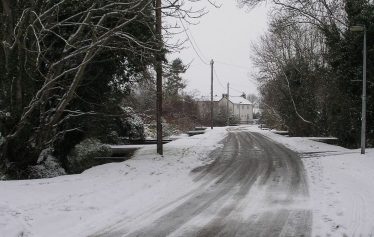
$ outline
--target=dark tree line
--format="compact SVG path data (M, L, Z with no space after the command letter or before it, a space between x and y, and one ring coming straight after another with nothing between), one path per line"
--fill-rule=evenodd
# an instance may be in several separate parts
M0 158L0 170L14 177L23 177L22 173L28 166L36 164L42 151L51 148L62 163L66 162L66 155L74 146L87 137L100 138L102 142L111 142L108 134L112 131L117 131L122 136L128 136L124 118L131 117L134 111L126 107L131 103L125 100L136 85L151 75L156 58L162 58L167 65L165 54L179 44L170 45L164 40L156 37L155 26L155 4L153 0L56 0L52 1L46 0L24 1L2 0L0 4ZM202 16L203 12L185 8L181 1L164 1L162 7L163 16L187 19ZM163 30L167 33L174 28L165 26Z
M292 135L330 135L338 137L342 145L350 147L359 147L360 141L361 119L362 68L363 33L351 32L349 27L353 25L365 25L367 29L368 41L368 61L367 134L369 146L374 144L374 100L373 96L374 82L374 70L373 66L374 54L374 6L372 1L366 0L272 0L274 15L273 13L269 30L254 47L254 60L260 73L258 79L260 83L261 99L261 104L263 111L263 120L271 126L288 129ZM264 1L256 0L242 0L242 4L252 7Z
M1 147L1 162L7 171L24 170L27 165L35 164L41 151L51 146L65 150L86 135L104 121L113 122L113 118L122 116L124 112L119 109L121 95L127 91L122 85L132 80L148 65L152 64L154 51L160 51L159 44L154 36L154 27L153 6L151 1L96 1L92 0L82 1L13 1L3 0L1 6L1 49L0 53L1 71L0 79L1 83L0 108L2 112L0 127L4 141ZM94 132L101 133L98 128ZM69 135L72 139L66 139Z

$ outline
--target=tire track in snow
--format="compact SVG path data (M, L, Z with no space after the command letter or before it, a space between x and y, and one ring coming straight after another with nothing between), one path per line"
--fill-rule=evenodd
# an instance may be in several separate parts
M303 166L297 154L259 134L245 132L238 130L229 133L224 145L219 153L213 152L217 159L211 164L194 170L194 180L201 185L188 196L183 196L177 200L170 200L174 204L178 204L175 208L164 213L167 207L163 206L149 213L149 217L139 221L138 230L129 233L124 223L115 226L109 230L104 230L93 236L128 236L132 237L139 236L198 236L202 237L219 236L311 236L311 227L312 213L307 207L308 189Z

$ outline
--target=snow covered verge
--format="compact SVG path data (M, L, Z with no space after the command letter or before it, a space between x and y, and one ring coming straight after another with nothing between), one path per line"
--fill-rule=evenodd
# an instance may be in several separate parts
M206 134L180 139L165 145L163 158L155 153L155 146L146 147L138 151L133 159L120 163L108 164L92 168L79 175L70 175L47 179L16 181L0 181L0 236L13 237L19 236L28 237L60 236L62 237L87 236L124 219L130 229L137 217L141 219L146 218L148 211L169 201L187 193L196 188L196 184L192 180L190 172L194 168L212 162L209 156L210 152L222 146L220 142L227 134L226 128L216 128L212 130L208 130Z
M194 168L211 162L208 154L216 148L221 147L220 141L227 135L226 128L216 128L203 135L179 139L166 145L164 158L155 154L155 146L146 147L136 153L134 158L122 163L108 164L92 168L79 175L64 176L48 179L17 181L0 181L0 236L11 237L20 236L31 237L58 236L81 237L88 236L120 221L130 231L139 221L148 218L149 211L164 205L172 207L179 203L169 203L170 200L184 200L179 198L197 188L189 172ZM245 126L238 128L260 133L300 153L309 178L311 199L313 204L313 236L374 236L374 150L370 148L365 156L360 155L360 150L350 150L339 147L313 141L308 138L292 138L274 134L270 131L263 131L254 126Z
M270 131L263 131L254 126L250 126L247 130L261 133L269 138L282 144L299 153L302 158L309 179L311 200L313 205L313 236L351 236L374 236L374 149L367 149L367 154L361 155L359 150L351 150L340 147L313 141L309 138L293 137L288 137L275 134Z

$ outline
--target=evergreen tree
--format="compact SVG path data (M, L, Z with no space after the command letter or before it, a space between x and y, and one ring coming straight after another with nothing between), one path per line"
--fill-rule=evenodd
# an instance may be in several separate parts
M185 73L187 69L187 68L183 63L181 59L177 58L178 59L174 59L170 65L169 71L165 74L164 90L165 92L166 97L172 97L176 98L179 94L186 86L186 84L181 76L181 74Z

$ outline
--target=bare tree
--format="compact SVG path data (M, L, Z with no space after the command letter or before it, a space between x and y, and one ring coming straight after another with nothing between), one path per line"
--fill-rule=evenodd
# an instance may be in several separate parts
M252 8L259 4L266 2L272 4L274 13L277 18L281 15L284 21L286 20L289 24L299 23L306 24L310 24L323 28L330 25L335 25L342 29L347 27L346 22L347 22L346 17L347 18L346 14L344 10L344 1L340 0L271 0L267 2L266 0L238 0L241 6L247 6ZM288 17L284 18L284 13L287 12L286 16Z
M2 119L0 126L6 141L1 145L1 160L8 165L14 161L16 146L32 154L30 160L24 163L34 162L40 151L51 145L59 131L61 125L71 117L81 116L86 112L69 110L69 105L77 96L77 90L81 87L89 65L99 57L124 57L118 61L125 65L129 58L136 58L145 69L154 59L154 55L165 55L166 51L176 49L180 44L169 45L165 39L160 43L155 33L154 16L155 8L153 0L123 0L117 1L107 0L69 1L65 0L55 1L16 1L2 0L0 5L1 17L1 29L3 33L0 37L1 44L0 65L4 70L4 75L1 75L1 87L0 110L10 113L10 118ZM204 10L194 10L186 5L185 1L163 1L162 10L164 16L181 18L186 21L204 15ZM133 34L139 26L151 33L149 37ZM170 36L173 27L164 26L165 38ZM85 113L94 114L93 110Z
M320 31L313 25L289 25L276 18L271 24L270 31L260 39L259 43L253 46L254 55L253 60L259 71L258 77L260 84L262 98L261 102L267 105L262 108L273 119L278 119L279 122L287 125L287 121L294 120L291 114L295 114L298 119L304 123L307 128L309 125L315 126L316 121L311 114L318 113L319 107L313 107L319 96L320 90L314 91L316 82L320 80L315 75L321 68L325 67L324 59L325 47ZM303 88L304 83L311 87L309 88ZM309 106L304 105L307 102Z

